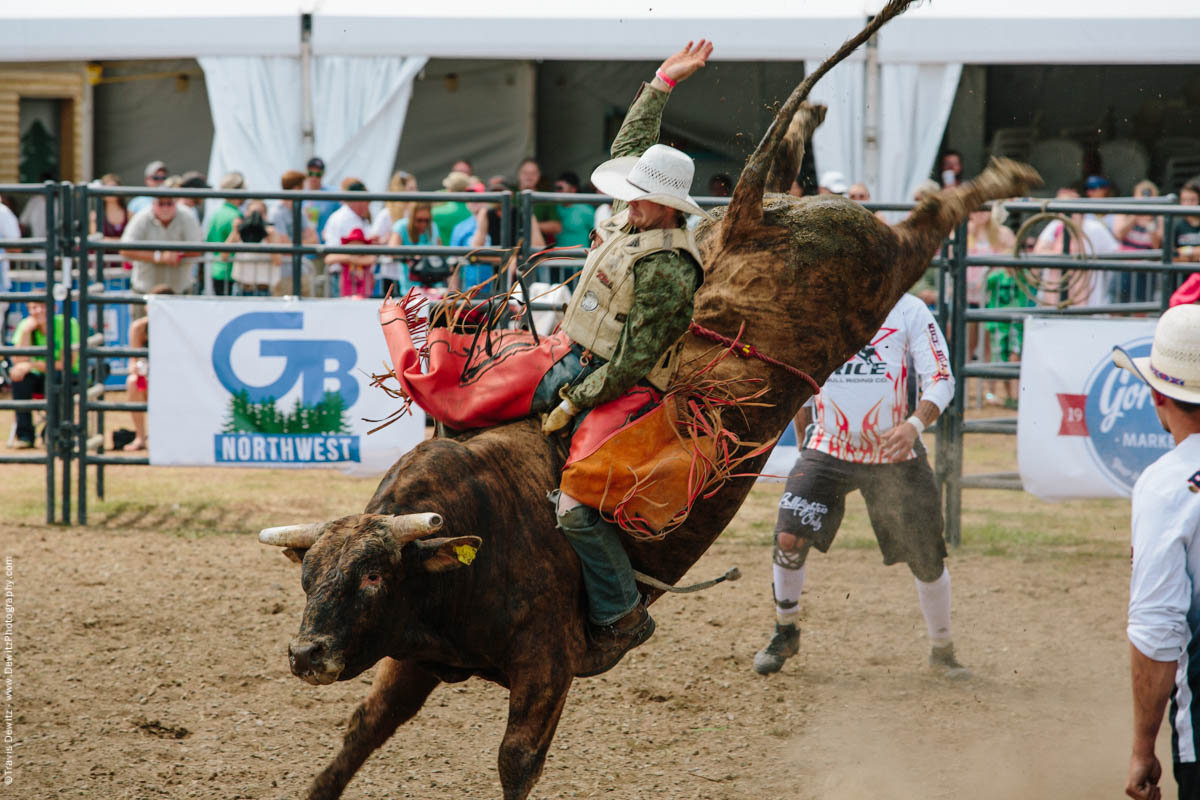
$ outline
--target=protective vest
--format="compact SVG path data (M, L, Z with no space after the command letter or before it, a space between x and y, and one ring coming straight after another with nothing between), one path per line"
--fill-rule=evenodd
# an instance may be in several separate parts
M589 252L579 284L565 312L562 329L571 339L607 361L612 358L634 300L634 265L640 259L655 252L677 250L687 252L700 264L700 257L691 231L685 228L658 229L632 232L623 230L628 223L628 209L610 218L595 228L601 242ZM677 356L682 344L682 338L669 346L646 378L648 383L665 392L677 368Z

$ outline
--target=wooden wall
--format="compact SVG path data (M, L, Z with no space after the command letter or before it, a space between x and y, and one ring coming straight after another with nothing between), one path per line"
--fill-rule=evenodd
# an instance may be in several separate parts
M61 179L78 182L87 179L82 173L84 133L84 103L86 74L81 64L75 67L54 65L24 67L3 64L0 68L0 183L17 183L19 167L19 111L21 98L55 99L64 101L61 106L59 163Z

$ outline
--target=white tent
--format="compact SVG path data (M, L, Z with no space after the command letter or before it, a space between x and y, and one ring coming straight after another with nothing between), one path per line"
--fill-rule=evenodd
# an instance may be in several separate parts
M465 0L400 5L384 0L262 0L252 6L216 0L181 11L171 5L134 0L103 8L77 0L51 0L37 4L0 6L0 61L35 61L197 57L205 71L216 132L209 175L219 174L227 163L244 165L252 185L271 185L285 166L300 163L309 149L318 148L334 173L360 175L372 186L384 186L391 165L374 154L395 151L414 77L428 57L585 60L598 61L657 59L688 38L710 37L717 41L716 59L755 61L804 60L810 67L829 54L882 5L878 0L762 0L752 3L616 0L603 4ZM875 46L862 51L820 83L813 97L833 109L815 141L817 165L872 179L878 199L904 200L930 169L948 117L963 64L1197 63L1200 38L1200 4L1192 0L1057 0L931 0L884 27ZM302 31L303 14L311 14L311 37ZM306 124L305 103L311 103L311 127Z

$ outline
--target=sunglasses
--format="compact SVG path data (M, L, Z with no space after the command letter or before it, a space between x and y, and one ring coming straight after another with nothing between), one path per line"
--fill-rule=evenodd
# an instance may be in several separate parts
M166 180L167 176L165 173L157 173L150 176L150 179L159 182Z
M309 170L307 174L311 177L323 177L323 171L313 170Z

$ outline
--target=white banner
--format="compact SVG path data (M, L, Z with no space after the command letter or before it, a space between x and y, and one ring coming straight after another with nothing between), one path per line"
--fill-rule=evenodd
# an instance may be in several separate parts
M1025 490L1044 499L1129 496L1140 473L1175 445L1158 420L1147 385L1113 364L1110 355L1115 345L1123 346L1135 357L1149 355L1156 319L1049 319L1026 318L1020 378L1020 403L1018 417L1018 463Z
M783 481L789 476L799 455L799 447L794 422L790 422L780 437L772 451L766 463L761 469L759 480L772 481Z
M389 369L388 354L378 320L379 301L349 300L280 300L151 296L147 306L152 333L149 364L149 455L151 464L292 467L335 467L351 473L382 475L397 459L424 438L424 414L419 408L369 437L366 432L399 408L399 401L370 386L370 375Z

